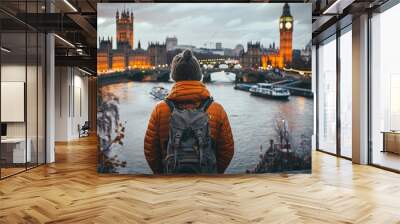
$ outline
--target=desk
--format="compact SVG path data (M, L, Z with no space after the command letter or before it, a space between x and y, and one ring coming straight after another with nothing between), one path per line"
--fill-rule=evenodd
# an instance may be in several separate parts
M382 132L383 134L383 151L381 152L390 152L398 154L400 154L400 131L393 132L391 131L385 131L387 132Z
M30 138L29 140L29 137L25 143L25 138L7 138L5 139L1 139L1 150L2 150L1 154L2 160L5 160L5 163L10 163L17 164L22 163L31 162L31 147L32 143ZM25 152L25 148L26 142L28 143Z

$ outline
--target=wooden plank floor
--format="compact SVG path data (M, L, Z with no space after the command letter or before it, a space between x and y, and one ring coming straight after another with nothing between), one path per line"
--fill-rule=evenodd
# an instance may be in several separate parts
M288 175L270 174L254 176L194 177L158 177L97 175L96 170L96 143L93 137L67 144L57 144L56 163L40 167L10 178L0 181L0 223L375 223L400 223L400 175L368 166L352 165L350 161L340 159L318 152L313 152L313 175Z

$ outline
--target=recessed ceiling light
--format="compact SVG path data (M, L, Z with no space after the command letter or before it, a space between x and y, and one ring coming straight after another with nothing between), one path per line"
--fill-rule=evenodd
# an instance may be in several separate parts
M78 67L78 71L79 70L84 73L91 76L92 74L93 76L93 74Z
M1 49L0 47L1 51L3 51L7 53L10 53L12 51L4 47L1 47Z
M75 48L75 45L74 45L70 42L60 36L56 34L53 35L65 43L73 48Z
M68 0L64 0L64 1L73 11L78 12L78 11Z

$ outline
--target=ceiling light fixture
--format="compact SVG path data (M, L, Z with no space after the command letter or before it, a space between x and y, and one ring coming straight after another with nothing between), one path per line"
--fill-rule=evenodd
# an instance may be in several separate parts
M356 0L337 0L327 8L322 14L325 15L339 15L343 13L343 10L353 3Z
M56 34L53 35L62 41L66 44L72 47L73 48L75 48L75 45L74 45L70 42L60 36Z
M68 5L74 12L78 12L78 11L68 0L64 0L64 3Z
M78 71L79 70L84 73L90 76L93 75L93 74L89 72L78 67Z
M4 47L1 47L1 49L0 47L1 51L3 51L7 53L10 53L12 51Z
M340 1L341 0L337 0L332 4L325 10L324 11L322 14L329 14L333 13L331 12L334 8L337 12L337 6Z

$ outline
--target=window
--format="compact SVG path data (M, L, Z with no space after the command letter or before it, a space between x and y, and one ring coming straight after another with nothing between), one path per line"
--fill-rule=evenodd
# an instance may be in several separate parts
M400 4L399 4L379 14L374 15L371 19L371 77L370 81L371 91L370 106L371 134L372 146L371 159L373 164L396 170L400 170L400 105L399 101L400 91L400 72L398 54L400 51L400 33L393 27L398 27L398 21L400 21Z
M321 150L332 153L336 153L336 117L336 97L337 93L336 88L336 41L334 35L331 39L319 46L318 51L318 114L318 148Z
M340 123L340 154L345 157L352 158L352 38L351 25L348 31L343 31L340 37Z

